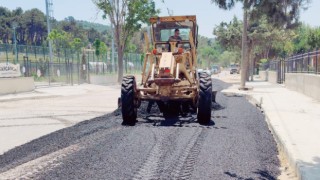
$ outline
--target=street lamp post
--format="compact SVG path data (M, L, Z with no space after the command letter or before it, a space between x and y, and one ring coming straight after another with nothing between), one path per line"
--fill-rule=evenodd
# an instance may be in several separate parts
M18 56L17 45L16 33L16 29L18 25L17 22L13 22L12 27L14 31L14 39L15 53L15 57L14 64L16 64L18 60Z

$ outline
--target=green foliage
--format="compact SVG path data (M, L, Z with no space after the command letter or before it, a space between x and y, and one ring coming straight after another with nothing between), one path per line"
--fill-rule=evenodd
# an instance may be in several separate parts
M83 46L83 42L82 41L80 38L76 38L72 40L74 41L71 42L71 48L74 49L79 52Z
M12 38L13 34L12 27L12 22L17 22L18 26L16 30L17 40L17 45L36 45L38 46L47 45L48 35L50 39L54 41L54 45L58 47L62 46L68 48L74 47L74 48L78 49L80 45L79 43L75 46L73 41L77 38L81 40L83 46L94 42L95 39L100 39L104 42L111 46L111 34L110 27L102 25L96 23L92 23L85 21L77 21L74 17L70 16L61 21L52 20L53 22L53 30L49 36L47 33L47 25L46 18L45 14L38 9L33 9L24 11L19 7L12 11L4 7L0 7L0 43L13 43Z
M250 24L248 32L248 36L251 41L249 44L252 52L252 54L260 55L260 57L269 58L270 55L275 56L277 55L273 54L269 53L274 51L278 53L278 56L284 56L292 52L292 47L290 46L290 42L295 35L293 31L290 29L286 29L274 27L273 25L268 22L266 15L262 15L260 19Z
M129 42L126 48L125 52L137 52L137 45L133 44L134 43Z
M211 0L211 2L217 5L222 9L229 10L233 8L237 2L241 3L243 4L243 8L250 11L249 16L250 14L250 20L256 21L260 19L262 16L266 15L268 23L272 24L277 27L293 28L300 24L298 20L301 9L306 9L308 4L311 0L280 0L276 1L272 0L273 1L267 0Z
M13 22L17 22L18 26L16 30L16 36L18 45L19 44L42 45L45 41L47 35L46 26L46 18L43 12L37 9L28 10L24 12L21 8L17 8L11 11L8 9L0 6L0 31L1 39L2 43L13 43L12 39L12 26Z
M223 22L218 26L215 27L213 33L216 37L216 40L221 44L223 48L230 50L239 51L241 48L242 28L243 24L241 23L243 22L234 17L232 21L228 23Z
M244 17L243 28L235 18L230 24L222 23L214 29L214 33L217 37L217 39L224 48L235 50L240 47L241 47L243 57L242 58L245 67L251 62L260 57L268 58L271 53L277 52L277 54L273 54L273 56L284 57L287 53L291 53L293 48L290 42L294 35L294 33L285 30L296 28L299 24L299 19L300 9L310 1L308 0L281 0L277 1L263 0L211 0L211 2L226 10L233 8L237 2L243 3ZM243 85L246 82L242 79ZM242 28L242 33L239 32Z
M268 62L268 59L262 59L261 58L260 63L264 63Z
M139 31L135 32L128 42L127 49L126 47L126 52L132 52L141 53L145 53L145 48L144 43L145 45L144 37L144 33L147 32L147 28L149 27L144 27Z
M236 2L240 2L238 1L242 2L242 0L211 0L212 3L214 3L219 6L219 8L227 10L228 9L230 9L234 7Z
M98 39L96 39L93 44L94 48L95 48L95 52L96 56L100 56L100 49L101 41Z
M93 0L97 7L104 12L104 17L109 19L111 23L115 28L116 42L119 48L121 47L120 51L124 51L126 49L126 45L128 41L133 35L136 31L140 30L143 23L148 23L150 17L155 15L159 13L159 11L155 9L155 2L152 0L121 0L117 1L107 0Z
M230 48L226 46L222 46L220 42L219 43L218 38L214 39L211 39L201 36L199 38L198 54L199 62L201 68L210 67L213 65L219 65L224 67L228 67L230 64L239 63L240 59L240 54L239 47L234 47ZM239 50L234 50L237 49Z
M224 51L221 55L219 59L219 64L224 67L228 67L231 64L239 63L240 61L240 52L236 51Z
M100 47L100 53L102 54L106 54L108 49L107 48L106 44L103 42L101 42Z
M308 43L308 30L309 32L311 28L310 27L305 25L301 25L300 27L295 30L297 31L295 31L297 35L293 40L294 48L294 52L297 53L303 53L308 51L309 48L310 50L310 45Z
M222 55L223 49L218 42L213 39L208 38L203 36L199 36L198 48L198 52L199 64L201 67L208 67L214 64L216 64L220 63L219 60L221 53Z
M141 29L141 25L142 23L146 23L149 24L149 20L150 16L153 16L159 13L159 11L155 9L155 3L154 1L146 0L138 0L132 1L132 0L128 2L128 15L126 18L127 23L126 24L125 29L129 32L131 32L129 34L133 35L133 33Z
M320 34L317 29L313 29L307 26L302 25L297 28L292 26L289 28L285 26L281 27L276 25L272 22L270 20L266 12L264 15L263 13L259 15L259 18L251 18L248 28L247 34L248 40L247 46L249 47L248 51L252 58L256 59L267 58L267 59L280 57L282 58L291 54L305 52L311 48L313 49L319 47ZM215 27L213 32L216 36L216 40L222 45L222 47L230 51L240 52L241 47L242 33L242 21L240 21L235 17L231 22L227 23L223 22L218 26ZM253 8L250 13L255 14L256 9Z
M66 38L66 32L57 30L58 29L55 29L51 31L48 36L48 39L53 41L53 42L55 46L55 48L60 48L58 47L64 46L64 47L68 46L68 41L66 45L65 43L67 39L66 40L67 36Z
M94 48L95 48L95 52L96 56L100 57L101 54L105 54L107 51L107 46L100 40L98 39L97 38L93 44Z
M109 26L97 23L90 22L82 20L76 20L76 23L81 27L86 30L90 30L92 28L96 30L100 33L105 33L103 32L108 31L109 34L111 31L111 27Z
M149 18L158 14L160 12L155 9L155 2L152 0L120 0L116 1L110 0L92 0L95 5L104 13L103 17L109 19L114 28L114 32L115 40L117 46L118 56L118 64L119 68L118 75L118 82L121 82L123 74L123 58L124 52L127 48L127 44L132 36L133 36L135 32L141 29L142 24L148 24Z
M315 49L320 47L320 28L312 28L314 29L310 29L307 34L308 37L307 38L308 45L309 45L311 49Z

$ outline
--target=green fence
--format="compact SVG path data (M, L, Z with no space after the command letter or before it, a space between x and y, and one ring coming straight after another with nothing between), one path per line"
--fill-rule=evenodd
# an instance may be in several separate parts
M17 53L15 53L15 47L11 44L0 44L0 63L6 63L4 62L20 64L22 75L28 77L33 76L37 84L44 84L42 85L57 83L65 83L70 84L87 82L90 74L102 75L117 74L117 55L116 51L112 62L112 56L110 51L99 56L95 54L94 50L77 51L72 49L58 48L54 49L51 63L50 61L49 52L49 47L18 45L17 48ZM131 74L140 73L142 68L141 54L131 53L125 53L123 60L125 74Z

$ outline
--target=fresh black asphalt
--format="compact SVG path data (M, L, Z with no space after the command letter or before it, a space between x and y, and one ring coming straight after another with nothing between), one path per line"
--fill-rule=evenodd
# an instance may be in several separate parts
M272 180L277 178L280 173L277 147L272 135L269 130L263 114L243 97L227 97L219 92L230 85L218 80L213 80L214 89L218 90L215 107L212 112L212 123L208 126L199 125L196 121L196 114L191 114L186 117L172 117L162 118L155 104L151 110L151 115L146 112L147 104L143 103L138 115L138 123L132 127L121 126L121 111L117 110L110 114L80 123L72 127L60 130L35 140L31 142L11 150L0 157L0 179L23 178L28 179L213 179L222 180L227 179L234 180L265 179Z

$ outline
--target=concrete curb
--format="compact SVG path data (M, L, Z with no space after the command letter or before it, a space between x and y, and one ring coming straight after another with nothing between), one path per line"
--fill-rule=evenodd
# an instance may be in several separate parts
M227 93L221 92L224 94L228 96L242 96L246 98L250 103L260 109L261 111L265 116L265 120L267 123L269 129L274 137L278 147L279 152L283 152L282 153L288 161L291 167L295 172L295 173L299 180L303 179L307 179L307 177L303 176L303 174L301 171L299 163L294 161L294 159L289 151L280 135L278 133L276 129L272 125L269 117L267 112L264 111L263 103L261 104L262 103L251 95L233 92L225 92Z

